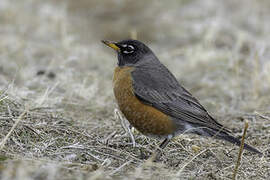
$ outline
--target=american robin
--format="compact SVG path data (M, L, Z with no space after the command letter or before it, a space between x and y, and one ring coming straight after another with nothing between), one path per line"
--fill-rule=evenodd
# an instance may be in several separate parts
M181 86L172 73L162 64L149 47L137 40L124 40L119 42L103 41L102 42L117 51L118 57L118 67L115 68L113 80L115 97L117 101L119 108L129 122L139 131L145 135L164 138L164 140L159 147L164 149L171 139L179 134L184 132L193 133L203 136L209 136L225 140L234 144L240 145L240 140L231 135L229 130L215 120L191 93ZM262 154L260 151L245 143L244 148L255 153Z

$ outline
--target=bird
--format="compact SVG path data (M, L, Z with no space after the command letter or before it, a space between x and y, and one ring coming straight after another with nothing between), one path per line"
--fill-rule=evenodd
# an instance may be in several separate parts
M103 43L116 51L118 58L117 66L114 71L113 80L113 90L118 106L120 110L131 125L144 135L161 139L164 139L160 145L160 149L164 149L174 137L182 133L193 133L201 136L212 137L230 142L239 146L241 145L240 140L231 134L231 131L215 120L193 95L180 84L172 73L168 69L165 65L163 65L150 48L141 41L130 39L117 42L102 40ZM247 144L244 144L244 149L262 155L262 152Z

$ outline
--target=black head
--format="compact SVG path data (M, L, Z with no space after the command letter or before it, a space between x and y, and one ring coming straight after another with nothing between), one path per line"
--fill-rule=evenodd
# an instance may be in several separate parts
M106 41L102 41L103 43L117 51L118 57L118 65L121 66L130 66L134 65L145 58L142 58L148 55L153 53L152 52L146 45L141 42L137 40L122 40L124 41L116 42Z

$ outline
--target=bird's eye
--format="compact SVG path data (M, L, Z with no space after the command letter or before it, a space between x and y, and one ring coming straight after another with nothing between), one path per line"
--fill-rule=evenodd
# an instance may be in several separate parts
M133 51L134 49L134 47L132 45L128 45L128 48L132 49Z
M123 46L122 44L123 50L122 52L125 54L129 54L133 53L135 49L134 46L130 45L128 45L124 44Z

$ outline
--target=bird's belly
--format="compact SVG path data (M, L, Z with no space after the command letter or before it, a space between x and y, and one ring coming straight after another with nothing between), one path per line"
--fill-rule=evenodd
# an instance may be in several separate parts
M174 134L175 130L175 126L171 118L162 112L151 106L143 104L134 94L133 92L131 74L132 68L128 67L122 67L124 68L116 67L114 75L114 92L119 108L129 122L138 130L142 133L147 135L158 136L166 136L172 134Z

